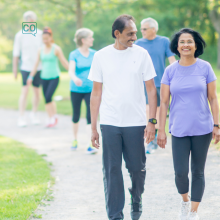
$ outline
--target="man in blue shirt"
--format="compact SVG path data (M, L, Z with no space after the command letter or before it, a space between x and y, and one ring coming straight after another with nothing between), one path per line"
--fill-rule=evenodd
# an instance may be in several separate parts
M158 24L156 20L152 18L148 17L150 18L143 19L141 22L141 30L143 38L140 39L136 41L136 44L142 47L147 50L150 55L154 65L155 70L157 75L154 79L155 85L157 89L157 120L159 123L159 116L160 96L160 84L165 68L165 61L167 57L168 59L170 64L176 61L174 55L171 51L169 47L170 42L168 38L166 37L157 35L158 28ZM158 145L157 144L157 129L160 127L157 123L156 130L155 140L149 143L146 150L146 153L152 153L153 149L157 149ZM145 90L147 109L147 114L149 117L149 110L148 99L146 91L146 87Z

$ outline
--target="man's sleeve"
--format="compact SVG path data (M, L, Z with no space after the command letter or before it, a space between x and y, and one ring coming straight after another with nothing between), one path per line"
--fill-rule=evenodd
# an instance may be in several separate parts
M175 54L171 52L170 47L170 40L167 38L165 38L165 53L166 57L167 57L175 56Z
M97 53L95 53L92 64L90 70L90 72L88 78L89 80L102 83L103 81L103 75L99 59L98 58Z
M157 76L155 70L155 68L154 68L152 60L148 52L146 51L145 57L143 61L143 68L144 66L142 74L143 76L143 81L147 81Z
M13 57L20 57L21 51L21 44L20 37L17 33L15 36L13 48Z

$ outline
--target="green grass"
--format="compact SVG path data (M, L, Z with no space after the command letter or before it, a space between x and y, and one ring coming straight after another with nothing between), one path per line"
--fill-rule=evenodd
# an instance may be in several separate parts
M42 199L45 195L48 187L48 183L51 179L50 170L46 161L32 149L27 148L22 144L8 138L0 136L0 220L24 220L28 219L40 203Z
M18 101L21 91L22 86L21 74L18 75L18 79L16 81L13 77L12 73L0 73L0 107L4 108L17 109L18 109ZM64 97L64 100L57 102L57 112L61 114L70 115L72 114L72 109L70 99L70 95L69 86L70 78L68 74L66 73L62 73L60 78L60 82L54 96L60 95ZM30 111L32 104L32 91L31 89L29 96L28 95L27 107ZM39 108L39 110L44 111L45 109L44 101L42 91L41 92L41 98ZM86 112L86 107L84 102L82 102L81 111L81 116L85 118Z

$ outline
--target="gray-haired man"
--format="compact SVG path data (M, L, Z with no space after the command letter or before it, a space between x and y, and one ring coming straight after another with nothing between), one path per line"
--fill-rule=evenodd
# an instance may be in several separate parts
M15 36L13 51L13 73L16 80L17 76L19 59L20 61L20 69L22 76L23 87L21 93L19 100L19 111L18 126L23 127L27 125L24 115L29 88L27 85L27 79L34 66L37 56L37 52L39 48L42 44L42 31L37 28L37 32L36 36L30 35L30 30L25 34L20 30ZM38 71L33 80L33 90L34 94L32 111L30 116L33 124L37 124L40 122L36 116L36 112L38 107L40 96L40 84L41 80L40 77L41 63L37 69ZM37 17L35 13L31 11L24 12L23 18L24 22L32 22L36 22ZM32 24L28 23L26 24Z

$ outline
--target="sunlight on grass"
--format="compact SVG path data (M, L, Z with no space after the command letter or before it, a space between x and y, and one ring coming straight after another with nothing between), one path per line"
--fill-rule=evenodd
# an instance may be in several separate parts
M32 149L27 148L22 144L8 138L0 136L0 193L0 220L26 220L38 206L45 195L48 187L48 183L51 179L50 170L46 161Z

